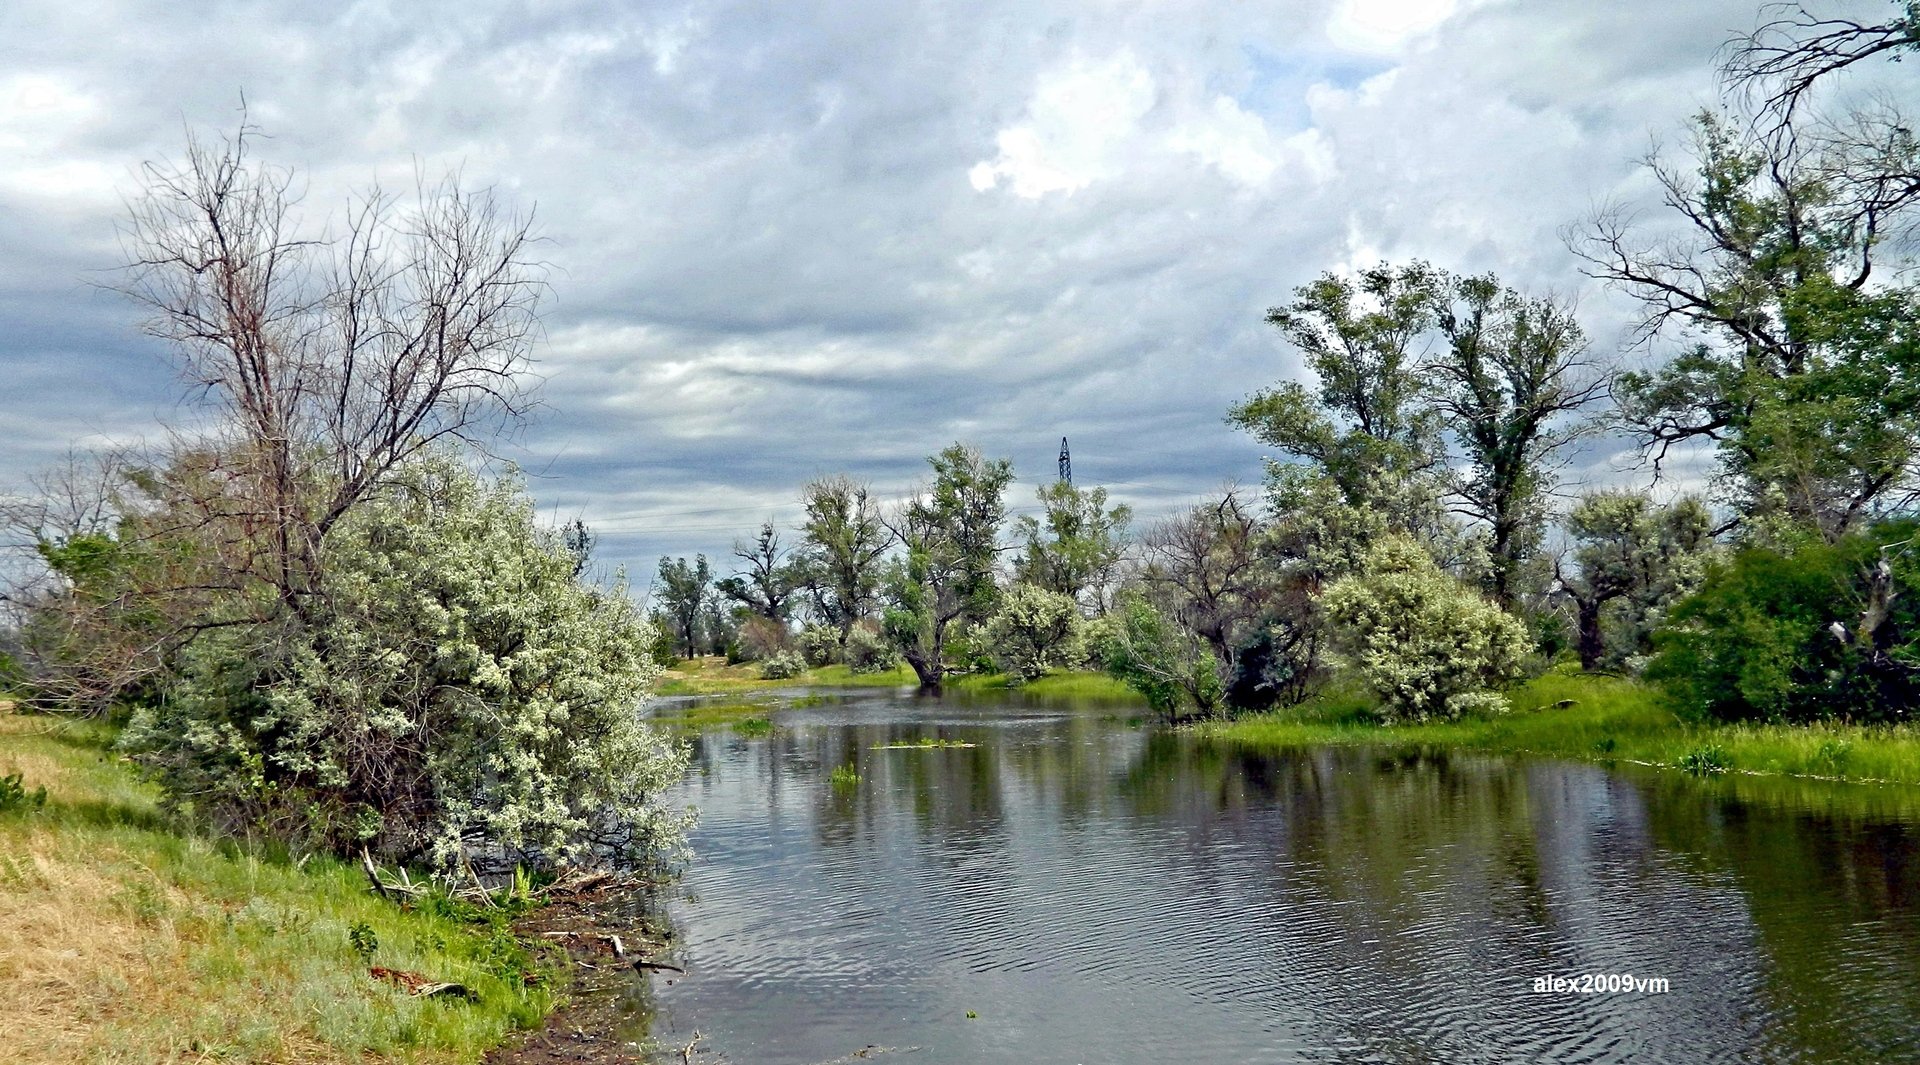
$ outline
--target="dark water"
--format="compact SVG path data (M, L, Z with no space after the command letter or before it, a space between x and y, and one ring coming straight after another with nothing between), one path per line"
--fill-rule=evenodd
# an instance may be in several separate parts
M914 1049L902 1065L986 1062L1920 1062L1920 824L1908 793L1802 785L1778 790L1574 764L1466 754L1390 755L1351 750L1259 755L1126 724L1113 710L927 701L886 693L779 714L770 737L703 736L684 798L702 809L685 899L672 906L686 977L653 977L654 1036L678 1045L701 1031L705 1049L739 1065L825 1062L871 1044ZM1667 979L1668 993L1537 994L1534 979L1591 974ZM873 750L927 735L979 744L971 749ZM857 767L857 785L830 783L837 766Z

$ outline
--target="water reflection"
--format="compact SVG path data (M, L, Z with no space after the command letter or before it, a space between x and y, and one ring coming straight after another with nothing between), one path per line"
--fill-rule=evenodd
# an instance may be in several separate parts
M769 738L704 735L684 797L703 809L687 901L675 907L689 977L653 990L663 1040L699 1029L732 1061L812 1063L872 1044L921 1047L915 1061L1920 1061L1920 828L1885 793L1742 793L1738 785L1487 756L1326 750L1273 756L1134 727L1113 711L1005 701L917 701L884 693L782 714ZM1593 973L1667 978L1670 994L1535 994L1534 978ZM925 738L974 743L973 748L874 749ZM841 765L860 773L853 787L828 782Z

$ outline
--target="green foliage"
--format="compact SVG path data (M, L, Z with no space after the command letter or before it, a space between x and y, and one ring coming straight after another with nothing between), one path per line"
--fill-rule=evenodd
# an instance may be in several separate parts
M829 774L829 780L832 787L838 790L849 790L858 786L861 780L861 776L857 769L851 764L842 764L835 767Z
M1229 421L1275 448L1313 463L1334 480L1349 503L1385 510L1376 493L1428 466L1440 447L1437 414L1417 400L1421 389L1416 340L1433 326L1441 275L1423 262L1399 268L1383 264L1350 279L1329 272L1295 291L1293 304L1268 310L1267 319L1300 349L1318 384L1317 394L1292 381L1258 393L1231 409Z
M23 774L16 772L0 776L0 814L36 810L45 806L47 799L47 791L44 785L28 791L25 785Z
M760 674L763 679L781 680L794 678L806 673L808 666L804 658L797 651L779 651L761 662Z
M1602 393L1605 379L1582 365L1585 337L1569 308L1549 298L1528 298L1487 276L1445 278L1436 318L1445 343L1428 368L1428 389L1465 457L1465 467L1454 475L1454 492L1485 530L1490 563L1486 584L1495 601L1509 608L1540 588L1526 571L1538 550L1545 523L1545 499L1552 486L1550 464L1561 450L1580 436L1582 427L1570 419Z
M163 786L172 807L233 834L260 832L298 846L346 852L365 844L394 859L424 858L446 868L470 853L504 864L651 862L672 855L680 840L683 819L657 802L685 765L686 751L639 721L635 709L658 672L648 653L653 633L625 595L582 586L573 577L574 558L552 533L539 529L517 478L485 482L447 456L411 463L393 490L367 500L327 540L322 595L300 625L236 630L193 644L178 680L160 701L135 712L123 743Z
M1692 775L1701 776L1718 775L1726 772L1730 767L1729 758L1724 748L1717 744L1709 743L1688 751L1678 760L1677 767Z
M1829 544L1815 541L1784 549L1748 547L1712 568L1696 593L1673 608L1670 626L1656 637L1659 653L1647 670L1692 711L1723 720L1811 721L1834 717L1863 721L1907 721L1920 697L1920 567L1914 564L1911 543L1917 526L1910 522L1876 527Z
M662 558L659 563L659 581L655 589L655 595L665 616L670 620L678 651L684 658L701 654L705 647L703 624L710 609L712 572L705 555L698 555L691 565L685 558Z
M795 639L803 656L811 666L822 667L838 662L841 657L841 637L837 629L823 624L815 624L804 627Z
M901 666L901 656L885 635L865 622L856 626L848 633L843 653L844 663L853 675L871 675L891 672Z
M379 943L377 932L371 925L364 921L357 921L348 928L348 942L352 950L364 960L370 960L378 949Z
M1041 486L1036 492L1044 510L1043 519L1027 516L1018 519L1017 530L1024 546L1014 565L1014 580L1082 601L1096 610L1105 610L1107 594L1125 550L1132 509L1124 505L1107 506L1107 491L1101 487L1081 489L1064 480Z
M1888 512L1913 484L1913 462L1920 449L1920 287L1873 269L1873 256L1914 200L1914 192L1878 193L1920 165L1920 145L1902 128L1871 144L1842 137L1765 137L1705 113L1696 120L1696 173L1655 168L1669 199L1695 230L1695 245L1631 246L1616 225L1602 223L1585 248L1599 275L1620 284L1645 302L1655 325L1673 321L1704 341L1659 369L1621 374L1617 391L1623 412L1658 452L1687 441L1711 441L1721 458L1720 485L1744 515L1780 518L1837 538Z
M1490 691L1516 676L1528 649L1524 625L1438 569L1424 548L1407 537L1390 536L1377 543L1364 558L1361 572L1330 585L1321 600L1341 652L1380 699L1387 716L1398 718L1455 717L1470 710L1487 709L1499 699Z
M843 644L856 623L870 615L879 602L882 562L894 540L866 486L842 475L809 482L802 493L805 510L802 546L795 561L797 577L804 585L812 611L839 632Z
M1592 492L1583 498L1568 517L1567 530L1576 543L1573 554L1578 574L1561 576L1561 589L1574 606L1576 628L1575 645L1584 669L1619 668L1652 651L1651 638L1670 605L1697 585L1704 574L1711 551L1711 518L1702 502L1687 496L1665 506L1656 505L1645 493L1626 490Z
M1086 659L1085 626L1076 600L1070 595L1020 582L1004 592L999 609L986 623L982 637L999 670L1023 682L1037 679L1053 669L1078 667Z
M1089 644L1107 672L1140 694L1157 714L1172 720L1221 716L1225 711L1225 688L1216 659L1205 642L1162 612L1150 600L1136 592L1122 592L1111 613L1089 626Z
M906 503L898 532L907 552L890 570L887 583L890 604L882 620L885 634L917 674L923 687L937 687L949 671L947 644L949 627L957 620L983 621L993 610L998 589L995 579L1000 529L1006 517L1005 490L1013 478L1009 461L985 459L978 450L957 442L928 459L935 477L929 488Z

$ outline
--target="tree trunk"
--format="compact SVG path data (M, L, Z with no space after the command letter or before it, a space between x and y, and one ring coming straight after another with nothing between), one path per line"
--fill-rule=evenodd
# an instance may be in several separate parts
M1583 670L1591 671L1597 667L1604 652L1604 647L1600 624L1600 611L1606 600L1596 598L1592 599L1576 599L1578 625L1577 650Z

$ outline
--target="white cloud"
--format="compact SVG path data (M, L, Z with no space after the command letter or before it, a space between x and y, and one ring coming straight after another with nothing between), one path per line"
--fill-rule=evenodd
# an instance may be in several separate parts
M1327 34L1336 45L1357 52L1370 54L1391 55L1401 52L1411 41L1435 29L1455 12L1458 6L1457 0L1338 0L1327 24Z
M969 172L970 182L977 191L991 190L1004 180L1018 197L1037 198L1051 192L1074 193L1124 166L1121 149L1156 102L1154 78L1129 50L1101 60L1076 59L1040 79L1027 110L1026 122L1000 131L996 138L998 154L994 160L976 164Z

